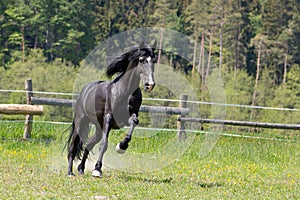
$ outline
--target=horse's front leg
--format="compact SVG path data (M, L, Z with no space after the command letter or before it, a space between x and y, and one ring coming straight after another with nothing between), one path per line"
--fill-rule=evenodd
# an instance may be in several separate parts
M128 148L128 144L131 140L132 135L135 127L139 124L139 122L138 118L135 113L129 118L129 122L130 126L129 131L128 133L122 141L116 145L116 151L120 154L124 154L127 148Z
M107 150L108 146L108 138L109 132L111 128L111 126L112 114L110 113L105 115L103 125L103 134L102 139L100 144L99 153L99 157L95 166L95 168L92 173L92 176L102 178L102 169L101 171L102 166L102 162L104 154Z

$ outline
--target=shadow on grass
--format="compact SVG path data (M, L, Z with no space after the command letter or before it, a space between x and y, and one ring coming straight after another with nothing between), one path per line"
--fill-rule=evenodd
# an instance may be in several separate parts
M142 176L126 174L127 175L123 174L119 177L122 179L127 182L128 181L133 181L145 183L162 184L162 183L167 184L178 182L181 182L178 180L176 180L171 177L165 177L167 178L159 177L154 177L146 178ZM217 187L221 187L224 186L220 183L214 182L209 182L187 181L191 184L193 184L199 187L206 189Z
M201 182L203 183L195 183L202 188L207 189L209 188L220 187L223 185L219 183L205 183Z
M172 179L170 176L169 178L161 179L153 178L155 179L147 178L142 179L142 178L140 179L144 182L155 183L159 183L157 184L162 183L169 183L173 180Z
M173 177L161 178L155 177L147 178L137 175L125 174L127 175L123 174L118 177L122 179L127 182L130 182L128 181L133 182L131 181L136 182L153 183L157 184L164 183L171 183L173 179L171 178Z

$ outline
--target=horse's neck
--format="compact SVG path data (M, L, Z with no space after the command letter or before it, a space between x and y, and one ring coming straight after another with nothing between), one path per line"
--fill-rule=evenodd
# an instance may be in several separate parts
M125 100L121 98L126 98L130 96L139 86L140 81L140 77L135 68L125 72L125 74L117 81L113 84L112 93L113 97L115 97L115 100Z

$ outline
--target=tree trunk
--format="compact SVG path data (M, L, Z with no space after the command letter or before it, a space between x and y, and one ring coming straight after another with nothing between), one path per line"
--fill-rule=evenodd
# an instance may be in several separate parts
M235 84L234 88L236 91L236 86L237 82L236 79L237 75L237 71L239 63L240 51L239 45L240 37L240 32L241 28L240 25L241 27L240 23L238 26L238 30L236 32L235 43L236 41L235 46L235 57L234 72L234 84Z
M193 52L193 56L192 71L192 80L194 79L194 75L196 62L197 45L198 39L198 33L196 30L195 34L194 47Z
M219 74L219 76L221 76L222 70L222 58L223 60L222 55L223 51L222 53L223 47L223 22L221 22L220 25L220 44L219 42L220 46L219 53L220 54L219 61L219 71L220 69Z
M204 40L205 36L203 31L202 33L201 44L199 54L199 60L198 69L200 74L201 72L201 81L202 79L201 85L202 91L204 91L205 85L205 73L204 58ZM203 92L202 93L203 95Z
M288 47L286 47L285 57L284 64L284 68L283 81L284 86L285 85L287 73L287 67L288 53Z
M213 41L212 33L210 33L209 38L209 50L208 57L207 66L206 73L205 84L207 84L207 76L208 78L211 62L212 47L212 39Z
M261 49L262 41L260 41L258 47L258 55L257 62L256 77L254 89L252 100L252 106L255 106L255 104L257 92L258 83L260 74L260 65ZM251 108L250 119L251 122L253 115L253 108Z
M24 27L22 24L21 28L22 38L22 63L26 62L25 61L25 38L24 31Z
M159 29L161 30L160 35L160 42L159 46L158 57L157 63L159 66L161 57L162 46L163 40L164 28Z
M34 49L37 49L38 45L38 36L35 36Z

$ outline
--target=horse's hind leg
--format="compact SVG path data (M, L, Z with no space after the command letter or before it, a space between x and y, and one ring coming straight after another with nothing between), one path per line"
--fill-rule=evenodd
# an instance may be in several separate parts
M102 132L100 126L98 127L96 127L96 129L95 133L89 140L85 148L85 149L81 162L78 166L78 170L79 174L84 174L85 167L85 163L88 157L89 153L94 147L100 141L102 137Z
M88 122L84 117L80 118L75 117L72 125L71 140L71 141L68 147L68 175L70 176L74 176L73 169L73 162L76 156L79 160L82 149L83 144L87 136L88 132Z
M102 162L104 154L107 150L108 146L108 137L111 127L112 114L110 113L109 113L104 116L103 128L103 132L102 139L100 143L99 153L99 157L95 166L95 168L92 172L92 176L100 178L102 178L102 172L101 170L102 166Z
M126 149L128 148L128 144L131 140L132 135L135 127L137 126L139 122L137 117L135 113L133 113L129 120L130 126L129 131L127 135L125 137L121 142L117 144L116 149L117 152L121 154L125 153Z

